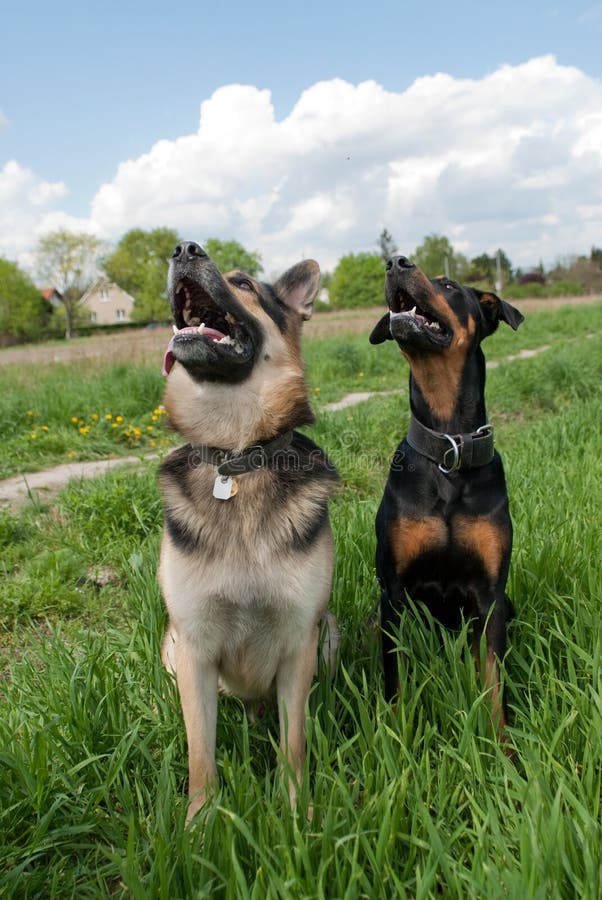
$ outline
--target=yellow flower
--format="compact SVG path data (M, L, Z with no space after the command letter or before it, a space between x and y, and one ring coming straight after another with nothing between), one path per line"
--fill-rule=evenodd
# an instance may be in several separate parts
M158 421L158 415L154 414L153 414L151 418L152 421L154 422Z
M32 410L28 410L26 414L28 415L26 416L32 417L34 416L34 412Z
M362 371L358 372L358 377L364 377L364 373L365 372Z
M147 427L147 431L154 431L154 426L150 425L148 426Z
M115 420L117 423L121 423L124 421L122 416L121 415L117 415L119 416L116 416Z
M90 428L90 426L82 426L78 429L80 434L85 435L89 432Z
M78 417L74 416L71 417L71 422L74 423L78 423L79 420Z
M114 421L111 425L112 428L118 428L118 424L115 422Z
M99 415L97 413L93 413L92 415L92 419L95 421L97 421L99 419Z
M318 393L322 390L321 389L319 386L314 388L314 392Z
M153 440L152 439L149 443L149 446L154 447L155 447L157 442Z
M68 458L75 458L77 455L78 454L74 451L69 451L67 454Z
M48 431L49 429L50 428L46 425L41 425L40 427L42 431Z
M105 418L106 420L110 420L114 417L110 414L105 414Z
M31 435L31 439L36 439L37 437L38 436L36 432L32 432Z

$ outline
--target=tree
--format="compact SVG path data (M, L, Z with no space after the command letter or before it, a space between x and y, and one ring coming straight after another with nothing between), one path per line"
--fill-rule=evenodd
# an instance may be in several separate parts
M216 264L222 273L235 269L239 269L254 277L262 270L262 263L260 254L256 251L247 251L240 243L235 240L222 241L215 238L208 238L203 245L204 249Z
M93 235L86 233L74 233L64 230L49 233L40 239L37 250L38 268L41 277L47 280L61 293L66 317L66 338L71 338L76 314L82 297L97 275L98 258L103 246L101 241Z
M424 238L423 242L416 250L412 259L429 277L436 277L442 275L457 279L462 280L469 267L467 258L462 254L455 252L448 238L442 235L433 234Z
M27 274L20 269L17 264L4 259L0 259L0 334L8 334L22 340L34 340L39 338L50 314L49 308L41 294Z
M373 306L383 302L384 290L384 267L380 255L365 252L356 254L349 254L342 257L334 270L330 284L330 303L333 308L353 308Z
M122 237L113 251L102 260L103 269L109 280L116 283L134 297L135 302L132 316L134 320L143 322L160 321L169 319L169 309L166 293L168 262L176 245L180 240L178 233L170 228L161 227L146 231L138 228L130 230Z
M386 263L389 258L397 252L397 247L394 242L392 235L388 232L387 228L384 228L380 235L377 243L380 251L380 258Z
M467 282L480 282L485 283L487 287L495 289L497 283L499 279L503 285L508 283L512 278L512 267L509 259L505 252L500 248L491 256L485 253L479 255L473 258L463 276Z

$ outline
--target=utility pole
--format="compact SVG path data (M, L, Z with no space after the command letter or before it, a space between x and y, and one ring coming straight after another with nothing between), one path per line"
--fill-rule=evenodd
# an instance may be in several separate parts
M497 292L501 292L502 286L501 261L499 248L496 255L496 272L495 289Z

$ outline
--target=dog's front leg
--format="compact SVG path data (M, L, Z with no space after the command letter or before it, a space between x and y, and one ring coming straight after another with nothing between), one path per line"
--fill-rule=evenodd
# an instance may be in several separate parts
M189 806L187 816L187 823L205 803L216 781L215 751L218 691L218 675L216 667L204 658L195 645L179 639L175 642L176 676L186 729L189 761Z
M491 692L490 699L492 719L496 726L501 740L507 742L506 726L507 722L506 706L502 688L499 662L504 658L506 647L506 635L507 601L504 593L500 591L494 595L493 601L480 602L474 625L473 642L473 649L478 671L482 676L480 647L483 630L485 630L486 642L485 683L487 689ZM512 750L509 745L505 748L508 755L512 755Z
M297 788L301 786L306 750L305 719L305 708L316 664L319 634L318 626L314 625L306 640L302 642L296 651L282 661L277 674L277 687L281 749L287 761L289 772L289 793L291 808L295 807Z

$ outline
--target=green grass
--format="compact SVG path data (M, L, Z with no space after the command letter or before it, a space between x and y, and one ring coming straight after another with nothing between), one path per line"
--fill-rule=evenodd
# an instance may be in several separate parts
M321 897L598 898L602 891L602 645L600 624L601 570L599 557L601 365L601 337L582 340L546 312L546 323L533 325L537 342L554 342L554 351L499 366L488 374L488 408L505 461L515 528L515 549L508 587L517 611L510 628L505 678L516 759L511 763L493 737L486 696L475 673L467 627L453 634L407 615L400 636L403 698L395 713L383 703L377 627L373 521L391 455L407 424L407 396L388 396L334 414L322 414L311 432L339 466L343 481L331 507L338 554L332 602L342 626L341 664L333 684L317 682L310 698L309 751L298 816L291 814L276 768L277 727L274 712L252 725L237 700L221 698L218 722L219 795L188 832L185 828L187 763L183 725L175 690L158 659L164 616L155 576L162 513L156 490L156 463L146 462L137 473L118 471L92 481L71 483L52 504L0 515L4 595L2 607L4 695L0 710L0 897L233 897L274 898ZM307 347L312 381L331 371L337 391L355 390L351 361L346 376L312 345ZM405 385L408 370L393 347L367 348L390 377ZM102 588L86 573L98 566L111 566L115 579ZM490 358L518 351L520 330L512 347L490 345ZM303 815L311 799L315 811L312 823Z
M166 431L155 411L160 404L165 382L159 371L161 360L146 357L136 366L121 362L106 364L96 358L28 367L11 365L0 368L0 418L3 423L3 453L0 462L0 479L24 471L35 471L46 466L70 461L153 451L177 443L177 438ZM407 386L407 368L400 360L399 352L392 342L380 347L371 346L365 334L306 340L304 350L308 370L311 400L316 409L353 391L387 391ZM515 334L504 325L484 344L488 360L500 360L523 349L532 349L546 345L560 347L580 341L588 334L602 332L602 302L588 306L538 312L528 317Z

